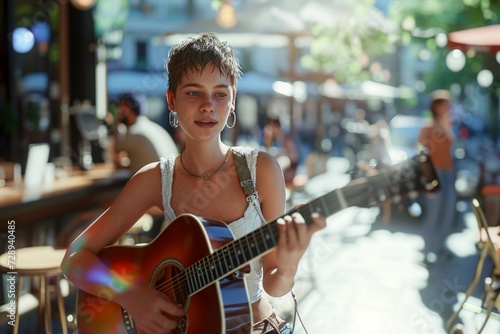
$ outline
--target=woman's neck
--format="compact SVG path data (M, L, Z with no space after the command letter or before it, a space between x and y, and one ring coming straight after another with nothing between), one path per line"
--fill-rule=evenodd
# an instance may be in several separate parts
M185 149L181 154L183 163L192 173L203 174L210 171L221 164L226 159L229 148L228 146L219 141L217 144L211 144L201 145L198 143L191 145L187 142Z

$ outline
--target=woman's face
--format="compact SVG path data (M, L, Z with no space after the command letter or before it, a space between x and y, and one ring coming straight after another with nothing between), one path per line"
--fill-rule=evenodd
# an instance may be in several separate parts
M225 126L229 113L234 111L234 106L236 93L230 79L222 74L213 64L209 63L202 72L192 69L185 74L177 88L175 94L168 89L167 96L169 109L176 112L179 120L179 124L188 137L195 138L199 140L209 140L218 137Z

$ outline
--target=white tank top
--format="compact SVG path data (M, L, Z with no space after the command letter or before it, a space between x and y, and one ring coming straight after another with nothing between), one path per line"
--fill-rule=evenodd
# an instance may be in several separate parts
M160 162L162 182L162 198L164 211L167 222L172 222L177 216L171 205L172 190L175 156L171 155L167 158L161 157ZM245 235L261 226L262 222L257 211L249 202L249 204L242 217L234 221L228 225L236 239ZM253 303L259 300L262 295L262 259L258 258L250 262L251 272L245 275L244 274L250 302ZM258 148L243 148L238 150L244 153L254 186L256 185L256 167L258 152Z

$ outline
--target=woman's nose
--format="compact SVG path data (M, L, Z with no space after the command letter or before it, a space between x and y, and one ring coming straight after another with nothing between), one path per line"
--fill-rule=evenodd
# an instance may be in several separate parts
M210 112L214 110L214 104L211 98L209 97L208 97L204 99L200 108L202 111L206 112Z

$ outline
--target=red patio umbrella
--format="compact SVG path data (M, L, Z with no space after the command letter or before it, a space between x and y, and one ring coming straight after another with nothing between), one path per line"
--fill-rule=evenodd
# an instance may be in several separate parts
M459 49L465 52L469 50L474 50L479 53L489 53L491 54L500 51L500 23L495 25L492 25L468 29L452 32L448 34L448 42L447 47L450 49Z

